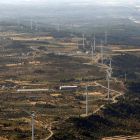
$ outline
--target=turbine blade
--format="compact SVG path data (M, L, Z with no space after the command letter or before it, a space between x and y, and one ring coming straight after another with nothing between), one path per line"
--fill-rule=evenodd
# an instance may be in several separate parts
M93 36L90 41L91 42L94 37L95 36Z
M116 77L118 78L122 76L121 74L120 76Z
M105 65L108 61L109 60L111 59L109 59L104 63Z
M86 90L79 93L80 94L86 92Z
M32 114L33 115L34 115L40 111L40 109L42 109L45 105L42 106L42 107Z
M19 108L24 111L30 115L33 115L31 113L27 111L22 108Z
M32 116L31 119L30 130L31 132L32 126Z
M116 63L113 59L112 61Z
M88 81L86 90L87 92L89 82L89 78Z

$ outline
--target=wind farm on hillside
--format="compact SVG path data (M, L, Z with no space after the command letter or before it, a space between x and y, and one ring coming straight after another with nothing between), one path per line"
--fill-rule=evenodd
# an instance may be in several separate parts
M140 126L139 118L140 106L140 72L140 54L139 49L140 44L139 39L140 35L139 24L131 23L129 26L126 21L119 21L119 18L112 19L112 24L105 22L103 17L98 17L98 22L104 21L105 25L96 23L97 26L91 27L90 14L87 20L83 20L83 17L77 17L70 22L69 18L71 15L66 16L59 11L58 13L50 11L52 15L48 15L48 21L45 20L45 13L42 6L43 13L29 14L36 10L31 11L26 6L27 13L15 15L13 10L11 13L3 11L0 15L0 98L0 139L9 140L30 139L35 140L39 139L46 140L67 140L71 139L78 140L104 139L128 138L132 139L135 137L139 138ZM79 11L73 8L79 15ZM113 24L114 21L120 24Z

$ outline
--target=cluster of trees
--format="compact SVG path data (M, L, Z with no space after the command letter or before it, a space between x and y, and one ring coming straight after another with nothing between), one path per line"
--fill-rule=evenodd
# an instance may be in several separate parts
M21 52L22 51L23 52L27 52L32 50L29 48L30 47L26 45L21 43L20 41L12 41L12 44L9 45L4 48L9 49L13 49L13 52ZM11 50L10 51L11 53Z
M120 78L124 78L125 76L125 72L127 75L127 79L137 79L140 77L135 73L140 70L140 58L136 56L128 54L129 53L123 53L120 55L113 56L113 60L117 63L112 63L113 68L114 66L113 71L113 76L117 77L120 76Z
M104 27L100 27L94 28L94 34L91 35L92 37L86 36L87 41L88 40L92 40L90 39L96 34L96 44L100 44L101 40L101 38L104 38L105 33L105 29L107 30L108 36L107 34L108 38L108 44L113 45L126 45L139 46L140 42L138 35L139 37L140 35L140 30L138 25L134 24L130 25L131 24L127 25L126 24L124 25L120 25Z
M43 108L55 108L56 106L46 103ZM36 102L35 107L39 107L37 108L44 106L41 104L37 103Z
M64 83L68 82L75 81L75 78L71 78L69 79L65 80L67 79L60 79L60 82L64 82Z
M140 115L140 101L133 101L125 100L122 102L123 101L118 101L118 103L114 104L106 104L105 109L102 109L101 113L98 115L92 115L88 117L84 118L75 118L73 117L67 120L65 124L64 122L61 126L62 126L52 138L52 140L57 139L67 139L67 140L71 139L71 137L79 139L81 138L89 140L93 139L96 140L106 136L122 135L132 135L133 133L138 134L140 131L140 121L139 123ZM69 131L69 135L68 133Z
M140 57L137 57L137 56L126 53L123 53L120 55L113 56L113 60L117 63L114 64L113 62L114 67L115 66L126 68L134 68L135 69L140 68Z
M51 36L55 38L64 38L68 37L69 39L71 37L70 32L62 31L57 32L59 31L53 31L49 33L48 32L47 36Z
M49 42L43 41L29 40L31 41L19 41L22 43L30 43L43 44L47 44L45 45L49 44Z
M35 69L34 73L39 73L40 74L45 73L45 71L40 69L36 70Z
M40 46L36 49L44 50L47 51L46 47L42 46Z
M107 104L106 102L105 108L101 110L99 114L94 115L84 118L77 118L73 117L69 119L64 123L62 124L60 129L57 129L57 133L51 138L52 140L57 139L68 139L66 140L73 139L85 139L90 140L92 139L97 140L102 138L102 137L118 135L126 135L139 134L140 130L140 95L139 96L140 88L140 80L136 80L135 67L137 71L138 70L140 69L140 58L137 57L133 55L127 54L123 54L120 56L114 56L113 59L116 62L114 66L117 67L117 70L113 71L113 74L117 76L127 73L127 78L131 78L132 80L124 83L128 85L129 89L129 90L125 95L118 98L118 102L114 104ZM77 96L74 97L77 99L83 99L83 97ZM103 104L102 101L99 105Z

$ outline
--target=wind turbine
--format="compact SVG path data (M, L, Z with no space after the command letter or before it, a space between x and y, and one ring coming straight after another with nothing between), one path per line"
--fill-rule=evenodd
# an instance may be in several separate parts
M94 37L94 52L95 50L95 36L89 41L91 41L92 53L92 63L93 61L93 47L92 40Z
M83 49L84 47L84 33L82 33L83 39Z
M125 74L125 83L126 81L126 72Z
M31 18L31 30L32 28L32 16Z
M91 41L92 53L92 63L93 61L93 46Z
M18 16L18 27L19 25L19 14Z
M88 90L89 92L88 88L88 84L87 82L86 90L79 93L83 93L86 92L86 115L88 115Z
M92 60L93 63L93 58L96 58L94 57L93 56L93 50L94 52L93 47L92 41L94 37L90 40L91 44L92 52L91 51L92 56L91 57L87 57L87 58L91 58Z
M0 11L0 24L2 20L2 13Z
M95 46L96 48L95 43L95 34L94 37L94 53L95 51Z
M73 37L73 24L71 24L71 34Z
M92 37L90 41L91 43L92 53L92 57L86 57L88 58L92 58L92 63L93 61L93 57L94 59L93 55L93 51L95 50L95 39L93 38L95 38L96 37ZM94 39L94 44L94 50L93 50L93 46L92 41Z
M37 30L37 26L38 28L37 23L37 19L36 22L36 32Z
M109 93L110 89L109 91L110 86L109 79L109 75L107 75L108 83L108 101L109 99Z
M58 20L57 27L58 33L60 29L59 28L59 16L58 14Z
M86 115L88 115L88 82L87 84L85 92L86 91L87 92L86 97Z
M35 114L37 114L40 110L41 109L45 106L42 106L42 107L32 114L29 112L21 108L21 110L22 110L30 115L31 115L31 119L32 129L32 140L34 140L34 120Z
M107 47L107 31L105 29L105 44Z
M112 60L111 55L110 56L110 57L105 63L109 60L110 60L110 76L109 76L111 79L111 70L112 72L111 66L111 62L113 62L111 61L116 62Z
M42 140L42 132L41 130L41 135L40 140Z
M101 38L101 51L102 63L101 69L103 70L103 42Z

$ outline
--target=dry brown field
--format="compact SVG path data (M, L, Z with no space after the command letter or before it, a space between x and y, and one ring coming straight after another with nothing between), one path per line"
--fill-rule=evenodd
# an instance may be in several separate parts
M59 44L67 46L78 45L78 43L57 43Z
M15 61L9 62L9 61L5 64L6 68L4 67L1 71L1 84L7 83L9 89L0 89L0 94L1 98L0 101L4 103L0 107L7 107L2 109L4 117L8 116L11 120L11 114L14 114L18 116L18 119L13 118L14 121L21 120L27 124L18 124L15 126L5 127L5 129L13 129L17 127L24 131L30 129L30 116L25 116L28 115L22 112L19 107L22 107L27 110L33 112L37 110L41 106L45 104L48 105L47 107L42 109L35 117L35 128L42 129L47 137L49 132L44 129L44 125L53 121L58 117L62 118L66 118L70 116L74 116L79 117L79 103L81 108L80 110L80 114L85 114L85 110L86 100L85 101L86 92L82 94L82 99L78 98L79 94L78 93L82 91L87 86L87 81L83 81L79 82L79 86L77 89L73 90L64 91L58 90L58 87L62 85L77 85L76 80L78 79L82 80L83 77L87 79L90 75L90 78L100 78L101 74L103 79L105 78L104 72L98 69L94 71L95 75L93 77L93 72L91 66L95 63L88 62L85 56L75 61L72 57L72 61L70 63L79 65L86 64L86 66L79 66L79 70L75 69L67 68L67 65L63 67L61 64L61 61L51 60L53 58L49 58L49 61L44 60L48 57L43 59L43 61L39 60L35 61L35 58L40 59L35 55L30 58L25 58L25 65L22 65L18 57L16 64ZM72 38L72 43L59 43L64 41L58 38L58 41L52 37L39 36L36 34L32 38L30 32L29 34L25 33L21 33L17 34L16 32L10 32L0 33L0 36L6 36L4 37L12 36L11 39L16 40L26 41L37 40L47 40L50 44L46 45L42 44L41 46L46 46L47 51L60 52L72 52L78 50L78 41L80 41L84 38ZM98 108L100 104L96 103L94 105L94 101L99 100L102 102L107 102L107 98L105 97L107 94L107 89L102 88L99 86L90 85L90 84L94 84L94 80L89 82L89 109L89 113L92 113ZM50 88L54 89L53 92L16 92L17 88L29 88ZM32 45L28 44L33 50L36 55L35 50L38 50L39 44ZM66 79L71 79L75 73L75 80L71 82L61 82L61 80ZM43 70L45 73L38 73L34 70ZM117 45L110 49L121 49ZM6 56L10 56L17 55L14 53L12 54L6 54ZM116 95L114 92L110 92L111 96ZM42 51L38 51L37 53L45 53ZM96 56L101 56L97 52ZM113 87L116 84L112 82ZM14 86L10 89L11 84ZM56 59L60 59L57 56ZM13 113L9 114L9 111ZM100 45L96 47L101 47ZM96 65L101 65L97 63ZM49 106L54 106L52 108ZM59 64L57 67L57 63ZM84 60L81 59L85 58Z
M18 34L15 32L0 32L0 36L19 36L27 34L25 33L18 33Z
M32 38L31 37L25 38L27 37L11 37L11 39L16 40L26 41L30 41L34 40L35 41L39 39L40 40L50 40L54 38L52 37L38 37L40 36ZM17 35L18 35L18 34L17 33Z
M49 51L60 52L65 52L77 50L79 48L76 46L70 46L72 47L68 46L70 47L65 47L61 48L57 47L56 48L52 47L54 48L50 47L47 47L48 52Z
M140 135L136 135L128 136L120 135L120 136L106 137L101 139L104 140L140 140Z
M133 52L140 51L140 49L126 49L122 50L111 50L114 52Z

